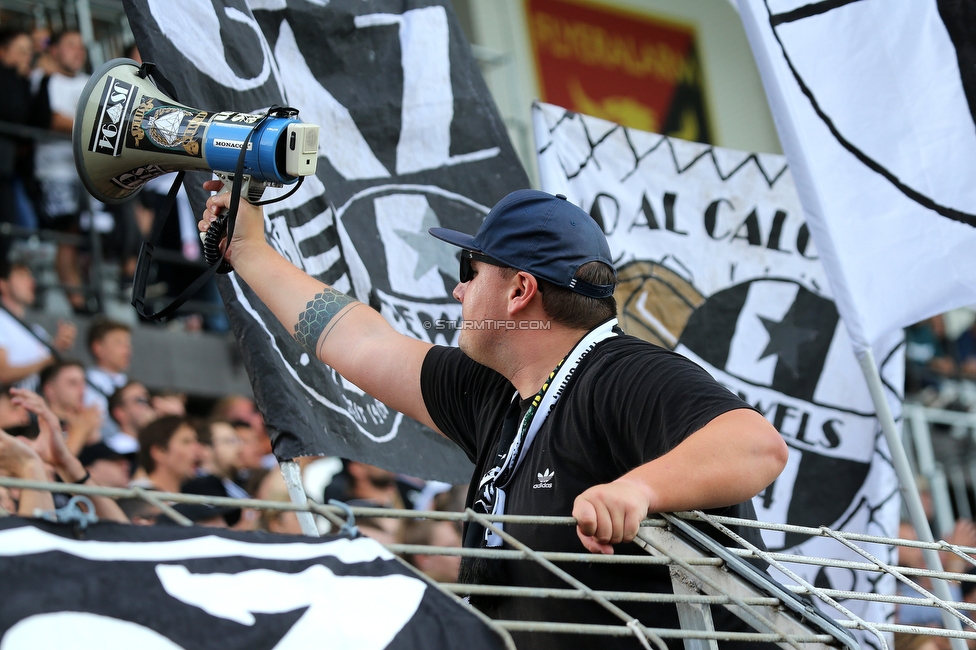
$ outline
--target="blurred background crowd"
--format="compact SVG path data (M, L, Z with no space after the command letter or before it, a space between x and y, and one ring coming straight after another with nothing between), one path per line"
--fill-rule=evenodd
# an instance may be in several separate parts
M961 309L929 319L906 329L906 393L909 398L931 407L963 411L976 411L976 313L971 309Z
M0 475L49 479L114 487L138 486L164 491L288 502L289 498L260 413L246 394L198 395L132 371L141 355L159 352L132 348L134 336L142 328L161 327L138 319L127 304L140 243L151 231L170 181L164 177L151 183L131 201L114 207L101 204L86 193L75 170L69 137L77 104L91 69L83 36L78 30L0 25L0 254ZM976 311L963 308L906 329L906 398L926 406L959 411L976 411ZM300 459L306 491L316 502L337 499L353 505L455 511L463 508L464 488L397 475L382 469L340 458ZM150 288L150 298L163 301L176 296L204 267L195 216L183 194L165 227ZM198 524L281 533L301 533L294 513L178 504L177 511ZM454 523L381 518L358 518L360 532L384 542L460 546L460 531ZM192 335L220 337L234 346L219 294L213 283L164 327ZM150 525L173 524L166 515L142 499L97 504L105 518ZM0 488L0 506L7 512L31 515L36 508L63 505L62 497ZM459 557L432 555L405 558L430 575L442 581L456 580ZM948 540L976 546L976 526L962 517ZM138 50L132 45L116 53L140 61ZM899 620L927 625L902 608ZM910 555L902 563L922 567L920 558Z

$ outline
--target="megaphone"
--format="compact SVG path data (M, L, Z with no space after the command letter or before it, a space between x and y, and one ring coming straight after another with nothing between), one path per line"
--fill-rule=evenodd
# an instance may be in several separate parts
M232 206L236 206L240 192L256 204L266 187L293 184L316 171L320 127L297 120L295 109L275 108L262 115L230 111L210 111L179 104L171 87L150 63L139 64L129 59L115 59L100 66L87 82L78 105L72 135L74 159L83 184L94 197L107 204L119 204L136 194L148 181L171 172L213 171L224 184L224 191L235 190ZM152 241L143 243L134 280L132 303L142 316L159 320L176 309L214 273L233 270L223 260L218 244L226 226L223 221L210 227L204 242L204 257L212 268L166 308L154 314L146 312L144 300L154 246L167 208L154 226ZM158 88L154 80L168 90L169 95ZM230 229L236 215L230 214Z
M299 177L315 174L319 135L319 126L303 123L293 117L273 117L263 120L261 115L229 111L214 112L186 106L167 96L150 81L148 68L129 59L115 59L100 66L86 84L78 105L72 136L74 156L81 179L90 193L101 202L116 204L130 198L150 180L170 172L196 170L233 174L246 136L252 134L244 157L244 174L254 182L276 185L295 183ZM259 121L258 131L251 134Z
M149 181L164 174L194 170L215 172L227 191L233 190L230 213L211 225L204 239L203 254L210 267L165 308L152 314L146 310L146 290L153 253L176 194L176 182L148 241L142 243L132 288L132 304L143 317L159 320L175 311L215 273L229 273L232 269L224 260L219 245L225 230L232 231L239 199L243 192L251 203L257 203L266 187L293 184L314 173L318 159L319 127L296 120L296 109L275 107L263 115L230 111L209 111L180 104L170 83L149 63L139 64L130 59L113 59L95 70L82 92L70 139L79 176L91 195L105 203L120 203L133 196ZM167 96L154 81L169 91Z

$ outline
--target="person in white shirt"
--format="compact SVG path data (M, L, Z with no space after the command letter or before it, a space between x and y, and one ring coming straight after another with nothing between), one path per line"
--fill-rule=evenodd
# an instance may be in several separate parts
M76 334L75 325L65 321L60 321L54 339L39 325L25 322L26 310L34 304L36 283L30 269L25 263L0 261L0 383L7 386L13 385L31 390L37 390L39 372L56 361L54 351L62 353L72 349Z
M108 319L101 318L93 321L88 331L87 341L89 352L96 363L85 370L86 388L84 402L86 406L97 406L102 416L102 437L107 440L113 437L119 430L117 423L109 416L108 401L115 391L125 386L128 380L127 373L131 361L132 347L130 327L126 324Z
M80 219L87 197L75 167L71 140L59 140L38 143L35 153L35 175L41 186L42 202L41 208L48 227L65 232L80 233ZM41 92L46 91L52 115L50 128L54 131L70 135L78 102L89 77L82 72L88 56L81 35L78 31L69 30L52 35L48 51L58 70L45 77L42 70L36 70L32 76L32 87ZM58 242L55 265L61 283L69 288L68 299L75 310L82 313L93 311L80 289L82 283L76 245Z
M150 393L142 383L130 379L126 384L115 391L108 401L108 410L111 417L117 425L119 431L112 436L106 437L103 430L103 438L108 445L118 453L125 454L133 453L138 450L138 432L160 416L150 404Z

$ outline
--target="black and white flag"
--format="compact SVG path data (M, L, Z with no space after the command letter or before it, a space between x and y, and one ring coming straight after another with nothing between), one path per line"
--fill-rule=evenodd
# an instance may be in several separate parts
M534 108L534 124L543 189L563 193L595 217L607 234L618 272L618 317L625 331L688 356L765 415L782 434L790 449L788 466L776 481L753 501L760 520L889 536L897 535L900 503L898 485L869 394L808 229L784 157L712 147L639 131L544 104ZM893 594L895 580L872 573L791 564L790 568L812 583L834 589ZM792 533L762 531L769 549L799 555L856 560L860 557L828 539ZM893 399L900 395L904 368L901 336L887 336L882 372ZM890 604L857 602L846 603L856 613L872 621L886 621L894 610ZM893 549L874 545L870 552L893 561ZM878 640L867 634L861 642L874 648Z
M348 648L357 650L450 648L489 649L505 647L498 633L474 613L413 574L378 543L370 539L308 538L171 526L149 527L102 523L90 526L79 540L71 527L11 517L0 519L0 582L3 586L3 605L0 609L0 647L9 650L35 650L39 648L83 648L159 650Z
M976 61L976 7L970 2L951 0L915 0L903 3L880 0L797 2L789 0L738 0L738 5L806 216L819 247L839 308L859 353L873 346L875 359L882 358L877 344L887 334L951 309L976 303L976 277L972 261L976 238Z
M394 327L409 335L436 343L453 344L457 330L434 325L460 318L460 305L450 296L458 277L455 252L426 234L434 225L474 232L492 205L509 192L529 185L448 0L124 0L126 11L144 60L153 61L177 87L181 102L204 109L255 112L277 103L299 108L301 120L321 125L318 170L292 198L265 207L267 237L282 255L310 274L379 310ZM392 411L307 355L247 287L233 273L219 283L260 406L280 458L321 454L344 456L420 477L466 483L472 467L460 451L428 429ZM200 177L189 184L192 202L201 214L204 200Z

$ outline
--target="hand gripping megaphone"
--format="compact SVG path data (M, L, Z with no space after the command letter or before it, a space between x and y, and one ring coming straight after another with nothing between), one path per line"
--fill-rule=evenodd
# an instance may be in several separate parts
M296 120L297 110L274 107L263 115L226 111L213 112L180 104L172 87L149 62L141 65L129 59L116 59L99 66L86 85L78 105L72 136L75 162L83 184L96 199L114 205L134 196L149 180L171 172L213 171L224 184L224 190L234 194L228 222L219 222L210 228L204 244L205 258L211 268L168 307L154 314L145 312L144 297L152 255L170 200L157 217L152 238L141 247L133 289L133 305L145 317L159 319L173 312L215 272L227 272L232 269L223 261L218 245L226 229L232 231L237 203L242 192L251 203L258 203L266 186L280 187L296 183L316 171L319 127ZM181 173L170 194L174 199Z

